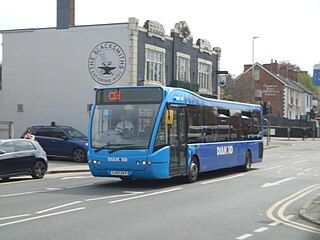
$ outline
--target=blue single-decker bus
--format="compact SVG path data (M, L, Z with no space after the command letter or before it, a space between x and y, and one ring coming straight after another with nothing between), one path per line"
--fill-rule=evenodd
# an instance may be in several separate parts
M263 157L263 131L262 110L260 105L235 102L206 98L185 89L165 87L142 87L124 87L102 88L96 89L96 94L89 121L88 160L90 170L93 176L110 177L118 177L124 180L137 179L165 179L177 176L184 176L188 182L196 182L199 173L225 168L238 167L245 171L250 169L252 163L261 162Z

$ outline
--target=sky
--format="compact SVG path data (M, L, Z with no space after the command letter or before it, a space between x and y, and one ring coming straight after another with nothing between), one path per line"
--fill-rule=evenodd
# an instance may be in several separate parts
M320 0L199 0L195 1L165 0L123 0L119 1L97 0L75 0L75 25L108 24L112 23L127 22L130 17L139 18L139 26L143 26L146 20L156 21L163 25L168 36L178 21L186 21L190 29L194 45L199 38L208 40L212 47L218 47L222 49L220 69L226 71L235 76L242 74L244 64L252 64L253 60L262 64L277 60L278 62L285 61L298 66L312 76L313 66L320 63ZM0 30L56 27L56 0L0 0ZM0 52L0 62L2 62L2 46ZM2 43L2 36L0 36L0 43Z

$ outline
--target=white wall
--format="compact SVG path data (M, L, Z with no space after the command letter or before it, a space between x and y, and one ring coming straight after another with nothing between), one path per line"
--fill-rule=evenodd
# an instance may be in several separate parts
M59 124L73 126L87 134L88 115L87 110L87 104L92 103L94 99L94 88L104 86L93 80L89 72L88 63L89 56L93 49L102 42L111 41L116 43L125 51L127 65L123 77L113 85L128 85L130 68L129 63L129 50L130 46L128 24L115 24L81 27L76 27L64 30L48 29L10 31L3 34L3 87L0 93L0 121L14 121L15 127L15 137L19 137L28 126L40 124L50 124L52 120ZM17 112L17 104L23 104L24 112Z

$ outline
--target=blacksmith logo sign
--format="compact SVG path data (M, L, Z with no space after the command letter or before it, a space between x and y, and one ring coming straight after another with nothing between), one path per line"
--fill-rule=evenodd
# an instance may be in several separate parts
M113 42L107 41L99 44L92 50L89 56L88 65L89 71L92 78L97 82L103 85L110 85L116 83L122 77L125 72L126 66L126 57L124 52L122 48L117 44Z

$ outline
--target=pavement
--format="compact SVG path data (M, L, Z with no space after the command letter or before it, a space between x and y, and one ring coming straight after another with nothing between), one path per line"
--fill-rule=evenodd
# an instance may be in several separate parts
M89 168L87 163L75 163L70 160L66 161L58 161L49 159L49 166L47 174L66 173L77 172L89 172ZM300 217L310 222L320 225L320 192L315 196L314 196L305 203L300 210ZM291 145L300 141L319 141L320 145L320 139L318 138L313 139L311 138L304 140L300 138L289 138L271 137L270 139L264 138L264 148L265 150L278 147Z

